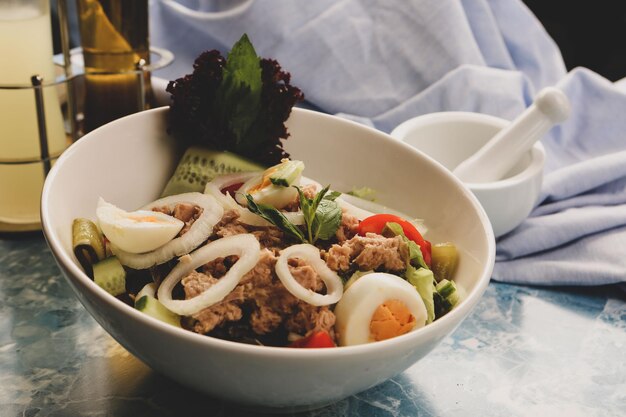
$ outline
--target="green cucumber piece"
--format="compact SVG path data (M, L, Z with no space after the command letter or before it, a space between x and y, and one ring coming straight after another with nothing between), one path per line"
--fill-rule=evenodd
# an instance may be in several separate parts
M198 147L189 147L183 155L174 173L163 190L162 197L190 192L203 192L206 184L211 181L217 176L239 172L264 171L265 167L233 153L222 151L216 151Z
M454 281L450 281L445 279L436 284L435 302L435 306L437 317L443 316L453 309L460 300L459 292Z
M284 160L275 167L268 169L272 171L269 177L271 183L276 186L287 187L291 186L302 173L304 169L304 164L302 161L294 160Z
M425 268L416 269L409 265L405 273L405 277L409 283L415 287L423 301L425 305L427 313L427 319L426 324L431 323L435 318L435 312L434 295L435 291L434 278L432 271Z
M137 299L135 303L135 308L140 311L166 323L170 324L177 327L181 327L180 320L180 316L170 311L157 299L149 295L143 295L142 297Z
M116 257L109 257L93 265L94 282L113 296L117 296L126 292L126 272L122 265Z

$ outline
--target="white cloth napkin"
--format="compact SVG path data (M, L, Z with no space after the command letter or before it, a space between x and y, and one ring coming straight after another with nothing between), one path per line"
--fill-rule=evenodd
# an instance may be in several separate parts
M626 130L626 96L624 90L589 70L577 69L567 74L558 48L535 17L520 0L320 0L307 2L288 0L248 0L231 3L203 1L152 0L151 5L151 43L172 50L176 56L175 64L159 72L161 76L174 79L190 72L193 59L203 50L216 48L225 51L246 31L260 55L277 59L292 76L292 81L304 91L308 104L325 112L336 113L371 124L384 131L389 131L408 118L436 111L474 111L511 119L521 113L539 89L549 85L558 85L569 96L573 113L567 122L551 130L543 140L547 153L544 187L539 204L527 221L497 242L497 260L493 278L502 281L543 285L598 285L626 281Z

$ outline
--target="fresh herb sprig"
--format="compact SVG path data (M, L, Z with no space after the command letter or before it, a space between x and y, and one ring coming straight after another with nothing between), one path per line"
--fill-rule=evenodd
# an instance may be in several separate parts
M285 123L294 105L304 99L304 94L297 87L290 85L290 73L283 71L278 61L258 57L249 37L244 34L231 50L226 59L218 50L205 51L195 60L192 73L169 83L166 90L172 95L169 116L168 132L172 133L187 146L199 146L217 150L228 150L266 165L274 165L290 155L283 149L282 141L289 136Z
M278 210L271 206L255 202L253 197L249 194L246 194L249 210L263 218L283 231L287 235L300 242L314 244L318 240L329 240L334 236L341 223L342 215L342 211L335 199L341 195L341 193L334 191L329 192L329 186L326 186L311 199L305 196L300 187L294 186L298 190L300 206L304 219L305 232L291 222Z
M253 198L250 194L245 194L248 204L248 209L277 227L289 236L298 241L303 243L306 242L304 234L297 226L292 223L278 210L272 206L255 202Z
M318 239L327 240L334 236L341 223L342 213L341 209L335 200L342 194L335 191L328 193L329 189L329 184L314 196L313 200L306 197L300 188L296 187L299 193L300 207L303 213L307 236L309 243L314 244Z

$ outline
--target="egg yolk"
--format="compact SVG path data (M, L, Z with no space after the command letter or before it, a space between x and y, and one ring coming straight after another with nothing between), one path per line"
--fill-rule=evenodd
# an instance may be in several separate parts
M162 222L154 216L144 215L146 216L128 216L129 219L137 222L148 223L157 223Z
M277 166L267 169L263 174L263 176L261 182L250 188L248 191L251 195L271 185L272 184L270 178L273 173L278 170L278 166Z
M413 329L416 323L415 318L410 312L406 305L402 301L395 300L389 300L382 304L375 310L370 323L370 336L375 341L383 340L395 337L407 333Z

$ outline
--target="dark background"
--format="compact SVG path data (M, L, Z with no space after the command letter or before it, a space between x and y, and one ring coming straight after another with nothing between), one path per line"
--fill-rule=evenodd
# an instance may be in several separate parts
M613 81L626 77L626 0L523 0L539 19L560 48L567 68L571 69L577 66L584 66Z

